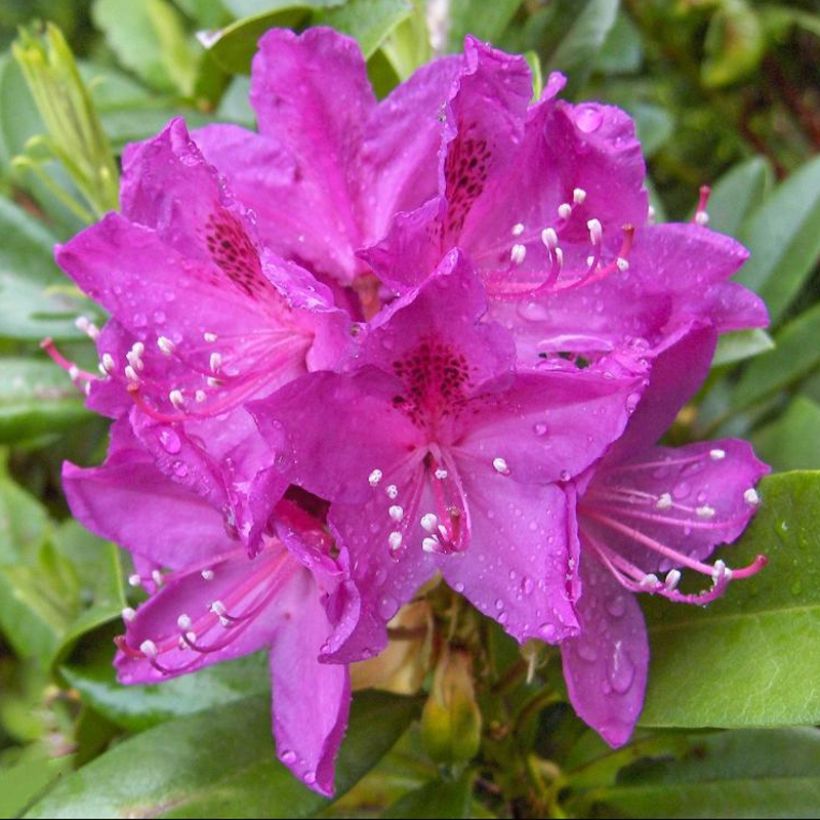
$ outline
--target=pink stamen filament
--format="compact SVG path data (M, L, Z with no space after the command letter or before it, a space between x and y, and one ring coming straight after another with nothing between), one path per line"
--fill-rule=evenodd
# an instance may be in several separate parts
M84 380L90 382L100 380L97 375L81 369L73 362L67 359L58 349L51 338L47 337L40 342L40 346L55 363L71 375L72 381Z

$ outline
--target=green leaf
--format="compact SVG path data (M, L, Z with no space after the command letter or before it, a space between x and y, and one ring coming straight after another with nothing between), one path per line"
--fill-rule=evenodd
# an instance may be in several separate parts
M817 469L820 465L820 404L806 397L797 396L779 418L756 432L752 437L752 441L759 456L772 465L773 469L780 471L802 469Z
M663 107L647 103L638 102L629 109L635 121L637 135L640 141L645 155L649 158L660 149L668 140L674 131L674 121L672 115Z
M820 305L815 305L784 327L775 337L776 348L758 357L747 366L732 393L731 406L734 411L746 408L787 387L811 372L820 362L820 345L816 344L820 336Z
M27 358L0 358L0 443L16 443L42 434L66 430L88 414L80 400L79 393L63 371L53 363Z
M24 816L29 817L149 816L154 817L211 817L234 816L240 808L243 817L308 817L329 803L305 787L274 758L268 697L255 696L205 712L165 723L122 743L63 780ZM337 797L349 789L388 751L418 712L418 701L379 693L361 693L354 701L350 724L338 758L336 780Z
M554 0L547 8L546 26L539 48L545 72L556 70L564 72L569 78L565 94L570 97L578 93L594 65L606 39L615 23L619 0Z
M751 216L744 226L740 237L752 254L736 279L756 291L767 303L774 324L781 318L800 290L816 264L820 250L820 157L816 157L790 176Z
M388 89L382 80L382 93L379 93L379 85L374 83L378 96L382 97L400 81L407 79L416 69L429 61L433 57L426 17L426 4L421 0L414 0L412 12L393 29L381 44L379 51L371 58L370 63L381 54L392 69L396 81Z
M313 21L313 25L326 25L355 38L361 47L365 59L369 59L392 31L403 21L408 19L413 11L412 3L407 0L349 0L343 5L315 12Z
M762 203L774 185L774 175L771 164L765 157L755 156L736 165L721 177L713 186L708 205L709 227L715 230L731 236L738 236L744 221L750 212Z
M44 753L36 756L30 756L6 768L0 766L0 817L16 817L57 778L69 769L70 760L65 757L59 758L49 758Z
M16 563L35 554L46 535L49 523L46 511L36 498L29 494L10 477L6 469L4 455L0 450L0 565Z
M105 33L107 42L115 52L123 65L132 70L155 89L171 92L176 91L186 96L192 93L195 79L197 56L184 30L181 18L175 8L165 0L146 0L136 3L126 0L95 0L91 10L95 24Z
M276 10L245 17L230 25L209 35L205 44L213 59L226 71L232 74L249 74L252 58L256 51L259 38L269 29L275 27L298 28L308 20L311 10L307 2L296 2L291 5L276 8Z
M647 699L641 719L642 725L661 727L752 727L806 725L820 721L820 654L806 649L820 645L820 529L817 518L820 507L820 472L794 472L769 476L760 483L761 508L739 542L718 552L729 566L743 566L760 553L766 554L770 562L757 576L732 583L725 596L705 608L687 607L653 599L644 601L651 643L651 661Z
M753 357L770 350L774 349L775 345L769 334L758 328L750 330L737 331L725 334L720 337L712 363L713 368L742 361Z
M614 23L607 36L598 54L596 61L596 69L606 74L631 74L639 71L643 60L643 48L640 33L628 15L623 9L619 9Z
M430 782L407 794L394 803L385 811L380 814L381 818L437 818L467 818L471 815L473 773L468 771L457 779L448 781L440 780Z
M481 40L494 41L499 39L521 5L522 0L494 0L490 2L483 0L452 0L449 10L448 51L462 52L465 35L472 34Z
M694 738L690 752L680 760L659 759L654 765L639 765L623 771L616 786L595 791L587 796L586 803L604 805L608 810L605 814L597 812L583 816L620 816L638 818L714 818L763 817L770 818L815 817L820 800L820 731L813 729L754 730L725 732Z
M291 8L295 5L293 0L222 0L223 4L237 19L269 13ZM307 0L300 5L313 9L326 8L343 5L347 0Z
M760 20L756 13L745 0L724 0L710 21L704 44L706 56L701 68L702 81L706 87L717 88L730 85L746 77L757 68L763 56L766 44Z
M195 673L154 685L126 686L116 680L113 664L113 644L110 639L111 630L103 630L82 644L71 659L60 667L60 673L69 685L80 692L85 702L117 725L132 731L140 731L176 718L215 708L253 695L269 692L270 686L267 658L261 653L203 669Z
M87 300L70 296L64 291L60 292L54 286L67 284L67 280L57 269L52 257L55 238L41 223L7 200L0 198L0 233L4 237L0 247L0 337L38 341L47 336L62 339L81 338L82 334L74 327L74 320Z

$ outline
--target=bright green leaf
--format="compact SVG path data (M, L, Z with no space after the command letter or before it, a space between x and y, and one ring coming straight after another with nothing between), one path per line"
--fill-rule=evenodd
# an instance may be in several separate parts
M717 180L712 189L708 204L709 228L731 236L738 236L742 225L748 214L761 205L774 185L774 173L770 163L765 157L755 156L736 165Z
M407 0L349 0L343 5L316 12L312 22L316 25L326 25L355 38L358 42L366 59L370 58L389 34L402 22L410 18L413 11L412 3Z
M787 409L779 418L756 432L752 437L752 441L759 456L772 465L774 470L820 469L820 404L804 396L796 396Z
M775 731L731 731L693 738L691 751L682 759L664 759L623 772L618 783L610 788L597 790L586 798L589 804L603 804L608 811L581 816L622 816L636 818L727 818L750 817L782 818L815 817L820 800L820 731L813 729L786 729Z
M738 331L725 334L720 337L711 367L716 367L734 363L748 359L770 350L774 349L775 345L769 334L762 330L758 328L752 330Z
M647 698L641 721L642 725L665 727L752 727L804 725L820 722L820 654L806 649L820 645L820 472L793 472L766 477L760 484L761 507L739 542L718 552L730 567L746 565L760 552L768 556L769 565L754 577L732 583L725 596L705 608L689 607L652 599L644 601L651 641L651 661Z
M465 35L471 34L482 40L497 42L521 5L523 0L494 0L490 2L483 0L451 0L449 8L448 51L462 52Z
M744 0L724 0L711 19L704 43L706 57L701 68L701 77L705 86L714 88L726 86L746 77L757 68L765 50L765 40L759 17L753 8Z
M25 440L41 434L62 431L69 428L87 415L78 391L60 368L50 362L21 357L17 358L0 358L0 443L13 443Z
M256 696L158 726L122 743L63 780L25 816L30 818L96 816L209 817L233 816L240 810L243 817L308 817L329 802L304 786L286 769L275 760L267 696ZM390 748L418 712L418 701L379 693L360 693L354 701L350 724L336 766L336 795L341 795L357 782Z
M615 21L599 51L596 61L596 69L606 74L630 74L636 72L640 69L643 59L643 46L640 33L628 15L623 9L619 9Z
M751 216L744 225L740 238L751 252L751 256L736 278L762 296L768 305L773 323L780 319L800 290L816 264L820 253L820 157L816 157L790 176Z

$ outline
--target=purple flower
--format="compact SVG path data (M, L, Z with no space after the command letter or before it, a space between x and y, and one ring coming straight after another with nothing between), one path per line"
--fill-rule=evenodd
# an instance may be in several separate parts
M293 504L285 501L277 510L277 534L266 535L254 559L225 533L221 512L162 474L122 420L116 424L108 460L101 468L81 469L67 463L64 469L64 488L74 516L95 533L114 540L131 551L138 571L130 580L153 591L151 597L136 610L123 610L127 633L118 639L116 665L120 682L127 684L154 683L262 649L269 650L273 695L274 731L279 759L310 787L324 794L332 793L335 756L345 731L351 696L346 665L318 663L321 648L335 628L344 630L349 611L356 608L354 593L345 582L344 556L330 558L331 541L320 523Z
M650 654L642 614L633 593L657 594L677 603L704 605L722 594L730 580L749 577L766 564L762 555L748 567L730 570L723 562L704 563L718 545L731 542L741 534L760 501L754 486L769 468L756 459L748 443L730 439L670 448L653 444L708 371L715 343L715 332L707 327L688 334L656 360L649 386L622 439L615 443L602 461L577 481L577 515L581 552L581 592L576 609L582 632L562 644L564 671L571 700L578 714L615 747L628 741L642 707ZM710 586L699 594L684 594L677 587L685 570L707 577Z
M281 468L288 480L331 502L328 524L351 555L352 575L364 598L361 623L344 648L337 640L331 649L335 657L350 660L371 654L385 645L384 624L438 568L449 583L521 641L533 636L555 641L575 634L575 555L568 541L567 501L561 485L587 468L622 431L642 383L640 377L609 378L594 372L515 373L512 339L498 324L480 321L486 308L482 286L457 252L451 253L418 291L405 296L374 320L352 365L343 373L312 373L249 406L262 430L283 455Z

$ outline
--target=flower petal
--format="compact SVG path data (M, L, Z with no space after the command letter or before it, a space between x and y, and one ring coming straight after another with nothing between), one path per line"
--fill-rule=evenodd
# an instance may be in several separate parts
M613 747L621 746L630 738L643 705L649 658L649 647L642 613L634 596L624 591L606 570L590 555L584 554L581 564L583 591L576 606L582 634L561 644L564 674L571 703L580 717L603 737Z

